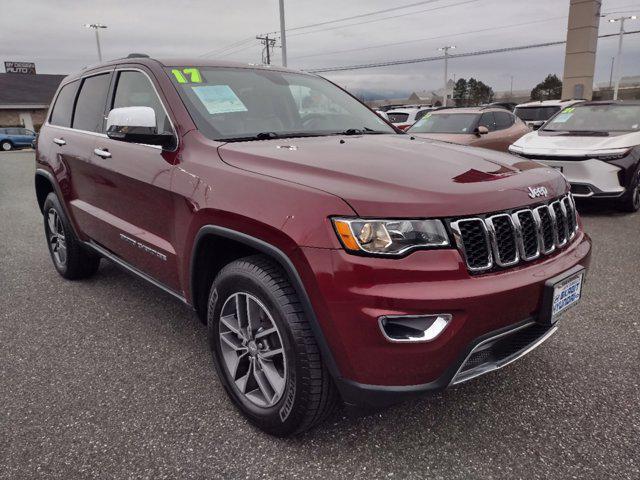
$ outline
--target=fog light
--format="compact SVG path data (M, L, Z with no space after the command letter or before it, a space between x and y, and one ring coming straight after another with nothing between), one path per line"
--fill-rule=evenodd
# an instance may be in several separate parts
M452 318L452 314L435 314L433 315L411 315L389 316L383 316L379 318L379 322L380 328L385 338L392 342L425 342L434 340L441 334L450 322Z

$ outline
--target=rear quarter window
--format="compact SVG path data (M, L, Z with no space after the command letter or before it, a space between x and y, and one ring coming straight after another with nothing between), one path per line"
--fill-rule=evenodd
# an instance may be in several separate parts
M493 111L496 125L496 129L500 130L509 128L513 125L515 120L514 116L507 112L494 112Z
M78 81L74 81L63 86L56 99L50 118L49 122L50 124L65 127L70 127L74 104L75 97L79 83Z

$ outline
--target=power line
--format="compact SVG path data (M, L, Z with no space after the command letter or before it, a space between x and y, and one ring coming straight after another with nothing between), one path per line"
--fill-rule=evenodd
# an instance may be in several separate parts
M539 23L568 18L565 16L561 16L559 17L555 17L533 21L507 25L499 27L489 27L481 29L450 34L441 35L411 40L382 44L366 47L361 47L330 52L317 53L313 54L303 55L296 57L292 57L292 59L297 59L329 55L347 53L353 52L407 44L420 42L430 40L459 36L488 31L494 31Z
M354 19L361 18L413 7L425 4L434 3L441 0L423 0L423 1L366 13L338 19L290 28L286 29L287 32L299 30L336 23L342 22ZM339 26L323 29L314 30L310 32L300 32L291 36L301 35L342 28L391 19L409 15L427 12L456 6L467 3L476 2L480 0L467 0L459 3L448 5L444 5L439 7L411 12L399 15ZM225 52L224 57L237 51L227 53L227 51L254 41L255 37L249 37L219 48L214 49L198 56L202 57L219 55ZM278 34L278 32L269 32L269 34Z
M311 24L290 28L286 29L287 33L288 32L304 29L336 23L380 14L389 12L413 7L425 4L434 3L443 0L427 0L413 3L395 7L352 16L348 17L344 17L337 19Z
M255 41L255 37L250 37L240 40L222 47L217 48L200 55L198 57L202 57L219 54L225 51L244 44Z
M477 2L481 0L468 0L452 4L426 9L385 17L377 19L373 19L344 25L340 25L311 31L294 33L289 36L296 36L312 34L327 31L356 26L366 24L384 21L416 14L429 12Z
M244 46L223 54L217 55L218 58L222 58L241 52L251 48L255 48L257 46L254 44L250 44L245 46Z
M429 62L442 60L443 56L426 57L411 59L392 61L346 66L327 68L309 69L308 72L313 73L333 72L393 66ZM466 53L454 54L449 54L448 59L468 57L507 52L561 45L565 44L567 41L555 41L521 46L500 48ZM598 38L616 37L620 34L612 34L600 35ZM640 30L625 32L625 35L636 34L640 33Z

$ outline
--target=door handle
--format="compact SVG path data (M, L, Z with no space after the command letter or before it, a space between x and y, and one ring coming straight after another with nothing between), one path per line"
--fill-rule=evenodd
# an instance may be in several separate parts
M101 149L97 148L95 149L94 150L94 154L101 157L102 158L109 158L111 157L111 153L107 150L105 149Z
M58 145L61 146L66 145L66 141L64 139L60 138L53 138L53 142Z

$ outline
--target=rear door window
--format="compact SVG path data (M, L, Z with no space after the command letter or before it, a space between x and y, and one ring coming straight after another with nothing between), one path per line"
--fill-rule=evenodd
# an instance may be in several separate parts
M77 80L62 87L58 95L51 114L49 122L50 124L65 127L70 127L74 104L75 97L79 83Z
M72 128L92 132L103 132L104 113L111 75L108 73L93 76L85 78L79 92L73 117Z

